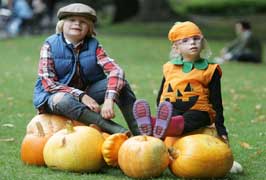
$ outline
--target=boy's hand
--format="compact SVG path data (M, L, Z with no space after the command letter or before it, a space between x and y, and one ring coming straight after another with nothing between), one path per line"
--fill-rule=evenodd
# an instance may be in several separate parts
M100 111L100 107L98 103L92 98L89 96L85 94L82 98L81 101L83 103L87 106L93 111L99 113Z
M111 119L115 117L114 108L114 101L111 99L105 99L104 103L101 110L101 114L104 119Z

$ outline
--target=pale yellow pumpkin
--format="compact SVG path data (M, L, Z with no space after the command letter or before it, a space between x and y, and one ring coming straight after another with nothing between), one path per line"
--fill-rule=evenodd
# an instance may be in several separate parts
M99 131L93 128L85 126L79 126L73 127L70 125L68 125L68 128L59 131L52 136L47 142L44 148L44 159L47 166L53 168L63 170L78 172L94 172L100 170L104 162L101 151L101 147L104 141L104 139Z
M102 151L103 157L107 165L115 167L118 166L118 153L121 146L128 138L126 134L122 133L116 133L111 135L106 138L102 146Z
M54 134L56 132L64 128L65 128L66 122L70 119L64 118L66 117L56 115L48 114L43 114L39 115L36 115L28 124L26 129L26 133L29 134L34 134L38 133L38 129L36 127L36 122L42 123L41 124L43 131L46 136L50 136Z
M136 136L131 138L130 138L124 142L120 148L118 155L118 162L120 167L125 174L130 177L137 178L145 178L156 177L162 174L167 167L169 163L169 159L167 147L165 145L160 139L154 137L148 136Z
M177 176L187 178L211 178L222 177L226 175L229 171L232 166L233 162L233 156L231 150L228 145L219 139L209 135L201 134L197 134L195 135L189 135L181 138L176 141L174 145L170 150L172 159L170 166L171 171Z

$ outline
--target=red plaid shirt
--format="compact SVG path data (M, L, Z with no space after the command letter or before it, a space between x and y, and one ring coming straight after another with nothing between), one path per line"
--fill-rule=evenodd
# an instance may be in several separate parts
M58 78L55 71L54 63L51 52L49 44L45 43L42 47L40 53L40 59L38 71L38 75L42 78L42 84L45 90L50 93L63 92L72 94L74 97L78 98L80 94L84 93L83 91L74 87L70 87L64 84L62 84L58 82ZM105 96L105 98L116 100L118 96L120 91L123 87L125 84L125 79L123 70L116 64L114 60L109 57L108 56L101 45L100 44L96 50L97 62L103 69L104 73L106 73L108 76L107 90Z

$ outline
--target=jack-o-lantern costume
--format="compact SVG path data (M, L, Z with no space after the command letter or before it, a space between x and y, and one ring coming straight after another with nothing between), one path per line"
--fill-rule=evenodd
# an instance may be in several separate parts
M135 101L133 112L139 127L141 134L152 135L158 138L163 138L167 136L178 136L212 124L215 124L218 134L225 139L227 138L227 132L224 123L223 110L221 94L221 84L220 80L222 72L218 64L209 63L207 59L201 58L201 53L203 49L205 53L208 50L206 42L202 33L198 26L191 22L188 21L184 22L178 22L171 28L168 34L168 38L172 43L172 48L170 54L171 59L163 67L163 78L157 99L157 110L156 117L151 117L148 103L144 100Z
M209 125L215 123L219 135L227 135L227 133L223 123L224 123L222 100L221 95L220 80L222 72L218 64L212 64L204 59L200 59L194 62L185 62L177 58L166 63L163 67L163 75L164 75L157 99L157 105L160 102L167 101L171 102L173 106L173 112L172 116L182 115L184 118L184 129L182 133L186 133L192 131L201 127Z

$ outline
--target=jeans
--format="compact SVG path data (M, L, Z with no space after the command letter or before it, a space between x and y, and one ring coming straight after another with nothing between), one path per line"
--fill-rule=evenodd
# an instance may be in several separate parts
M64 93L59 92L52 95L49 98L45 108L47 112L55 114L62 115L74 120L77 120L88 125L91 124L96 124L106 132L113 134L114 133L125 132L128 130L111 120L107 120L102 118L102 116L98 113L91 111L87 106L80 102L70 94ZM137 124L132 112L134 101L135 103L136 98L130 87L127 82L120 92L119 97L117 102L116 102L125 119L130 130L133 135L139 135L140 133L138 129ZM86 94L95 100L99 104L103 104L105 98L105 94L107 85L107 79L103 79L93 84L88 86L86 90ZM61 94L61 99L55 100L57 96Z

